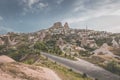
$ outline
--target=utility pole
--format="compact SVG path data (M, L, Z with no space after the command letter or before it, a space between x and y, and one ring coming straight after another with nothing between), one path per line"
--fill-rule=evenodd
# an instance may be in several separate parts
M85 35L87 41L88 37L88 28L86 24L86 26Z

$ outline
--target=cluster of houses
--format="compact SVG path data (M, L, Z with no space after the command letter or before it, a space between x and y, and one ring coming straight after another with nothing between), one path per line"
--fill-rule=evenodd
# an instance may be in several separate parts
M102 48L97 45L95 40L93 39L105 38L109 37L111 34L112 33L108 33L103 31L101 32L102 31L98 31L83 29L71 29L68 24L67 21L64 25L64 27L61 22L57 22L53 24L53 26L48 29L41 30L37 32L33 33L29 33L28 36L28 41L32 43L35 43L37 41L44 41L47 35L51 35L50 36L58 34L63 34L65 37L69 35L69 36L73 35L77 35L79 37L75 38L72 38L71 41L71 43L73 39L75 43L78 39L80 43L80 45L79 46L69 43L62 39L62 37L59 37L59 38L56 43L56 45L60 47L63 52L65 52L65 50L70 51L68 52L73 52L73 53L77 51L83 50L83 51L87 50L85 48L86 46L92 48L97 49L101 48L100 49ZM11 36L9 35L4 35L6 36L8 40L8 44L12 46L17 44L18 43L15 38L11 38ZM120 40L118 41L114 40L116 39L114 37L112 41L111 44L112 42L112 47L115 48L120 48ZM0 45L4 45L5 43L5 41L1 38L4 36L0 36ZM99 51L101 50L97 50L97 52ZM104 49L106 49L105 47Z

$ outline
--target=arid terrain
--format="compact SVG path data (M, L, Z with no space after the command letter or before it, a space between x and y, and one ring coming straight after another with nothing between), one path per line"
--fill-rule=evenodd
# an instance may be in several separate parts
M81 59L85 60L102 68L108 71L113 73L113 75L111 74L109 74L113 76L114 74L119 75L120 75L120 50L119 52L120 46L120 34L118 33L113 33L102 31L98 31L86 29L74 29L70 28L68 23L66 22L63 26L61 22L56 22L50 28L41 30L35 32L27 33L22 33L8 32L7 34L1 35L0 36L0 55L6 55L10 57L12 57L10 58L5 58L5 56L0 56L2 57L0 61L1 63L4 62L12 62L12 64L18 69L18 73L20 72L24 73L27 77L25 78L29 78L30 75L34 79L35 77L39 79L42 77L43 79L42 75L41 77L36 76L41 72L36 71L38 72L35 71L36 75L29 72L30 74L29 73L28 75L26 70L31 70L29 67L29 65L34 67L36 62L39 64L40 64L39 68L45 72L40 75L44 74L45 78L47 79L46 74L47 75L49 74L53 71L48 71L47 74L45 68L40 67L43 66L48 68L50 68L56 73L57 71L58 77L59 75L62 80L67 80L65 79L72 80L76 79L81 80L85 78L81 76L84 75L89 75L86 77L84 77L89 79L88 76L90 76L87 71L84 71L80 70L81 73L78 74L74 72L72 72L73 70L63 67L65 66L60 66L58 65L56 59L54 62L50 62L48 59L48 57L42 58L42 52L45 52L49 54L61 57L68 59L73 60L73 61L77 59L77 60ZM22 72L20 67L17 67L15 66L18 66L18 64L15 65L15 63L19 63L20 66L22 66L24 70ZM84 68L85 69L91 69L86 67L90 65L83 62L83 64L86 64ZM51 78L48 77L48 79L58 78L53 75L53 77ZM8 66L6 67L4 67L7 73L8 72L6 68L11 66ZM92 77L100 79L99 78L101 77L91 76ZM102 79L106 80L106 76L102 76L105 77ZM66 78L68 72L69 74L69 79L67 76ZM67 73L65 74L61 76L62 73ZM0 65L3 66L8 65L6 64L4 65ZM4 70L1 67L1 71ZM94 69L96 67L93 67L93 71ZM61 67L63 69L60 71ZM92 74L96 74L98 73L94 73ZM110 79L114 79L114 77ZM12 58L12 59L15 59L13 60L10 59ZM19 78L19 75L15 75L18 76ZM38 67L37 65L36 69ZM55 66L56 68L56 69L54 68ZM81 68L80 66L79 70ZM100 76L100 74L97 75ZM22 64L25 63L24 65Z
M120 0L0 0L0 80L120 80Z
M0 56L0 80L61 80L55 72L50 69L38 66L24 64L22 63L16 62L12 59L8 57L3 55L4 56Z

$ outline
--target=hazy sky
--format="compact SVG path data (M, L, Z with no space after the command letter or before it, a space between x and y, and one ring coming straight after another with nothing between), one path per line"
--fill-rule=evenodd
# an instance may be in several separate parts
M0 0L0 33L9 32L9 31L22 32L31 32L46 28L51 27L54 22L58 22L59 21L65 23L63 22L68 22L71 28L85 28L86 26L87 25L89 29L100 30L108 31L113 32L120 32L120 0Z

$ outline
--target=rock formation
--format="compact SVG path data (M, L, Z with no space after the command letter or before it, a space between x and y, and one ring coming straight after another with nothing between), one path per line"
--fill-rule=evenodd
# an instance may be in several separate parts
M119 48L119 45L115 39L113 38L112 42L112 46L115 48Z
M66 29L69 29L69 26L67 22L64 24L64 28Z
M4 56L0 56L0 64L1 62L0 67L0 80L61 80L55 72L50 69L39 66L31 65L29 65L17 62L12 59L8 57L3 55Z
M0 38L0 45L4 45L4 41Z
M0 56L0 63L4 63L15 62L12 58L11 58L7 56L4 55Z
M68 34L69 28L69 26L67 22L64 24L64 25L63 27L61 22L57 22L55 23L54 23L52 27L48 29L50 30L52 34L65 34L63 35Z
M81 47L87 46L87 42L86 38L82 38L81 43Z
M13 46L17 44L18 42L15 41L15 37L13 40L11 40L9 35L6 37L8 37L8 41L9 45Z
M43 41L46 36L45 32L44 31L40 31L38 34L38 39L41 41Z
M55 25L52 26L52 28L56 28L57 29L61 27L62 27L62 23L61 22L57 22L53 24Z
M110 49L110 45L109 47L107 43L104 43L100 48L95 50L94 52L93 50L94 55L105 55L114 56L114 54L108 49Z
M59 38L59 39L56 44L58 45L56 46L63 46L64 44L64 42L62 38Z

